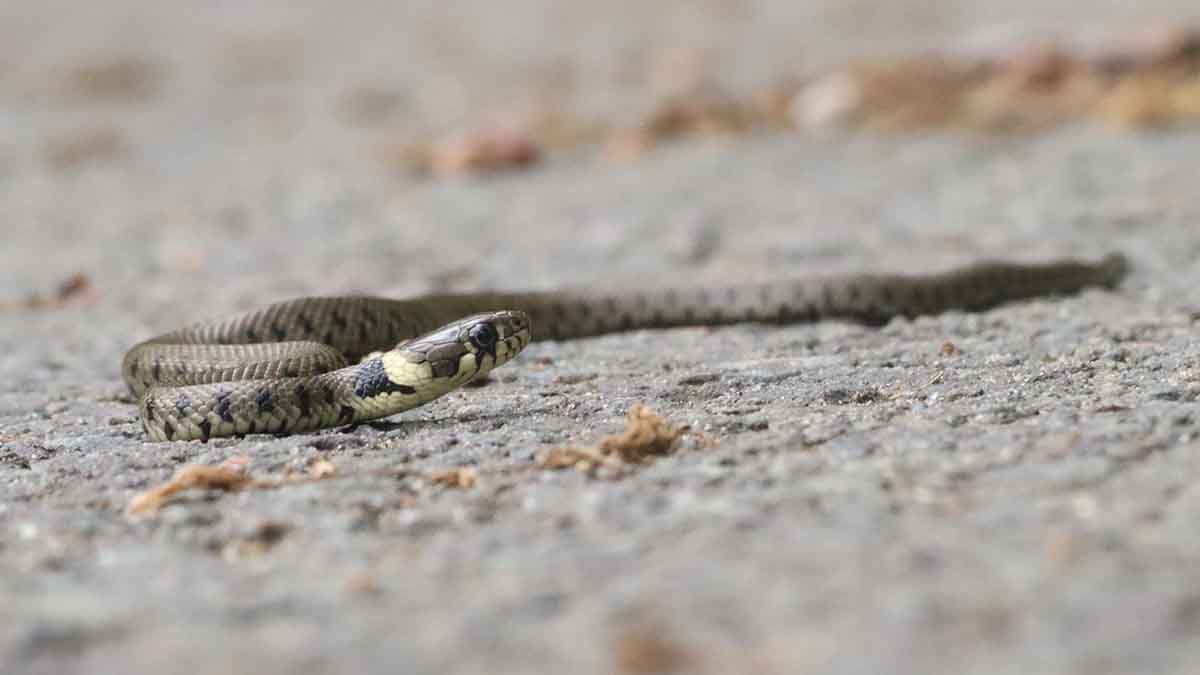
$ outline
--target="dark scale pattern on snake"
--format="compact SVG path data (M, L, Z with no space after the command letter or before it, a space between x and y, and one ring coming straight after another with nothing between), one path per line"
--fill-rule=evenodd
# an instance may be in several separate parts
M910 317L956 310L978 311L1008 302L1040 296L1075 293L1088 286L1114 288L1128 272L1125 257L1115 253L1094 264L1070 259L1035 265L982 263L935 275L915 276L852 275L718 288L681 288L608 294L592 291L446 294L400 300L366 297L312 297L283 302L237 316L195 324L136 345L124 356L123 377L139 401L146 432L155 440L182 440L257 433L301 432L385 417L426 403L511 360L532 338L566 340L626 330L746 322L785 323L837 319L880 325L895 317Z

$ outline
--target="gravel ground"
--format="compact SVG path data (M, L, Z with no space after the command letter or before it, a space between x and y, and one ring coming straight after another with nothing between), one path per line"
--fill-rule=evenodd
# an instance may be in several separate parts
M613 672L1062 673L1190 672L1200 656L1200 546L1192 536L1200 511L1195 323L1200 309L1200 194L1195 191L1200 134L1117 135L1085 126L1031 139L754 136L742 142L682 144L621 168L569 153L525 175L434 183L389 176L366 151L381 132L345 123L337 103L353 86L380 82L409 93L398 119L427 130L469 116L467 102L497 98L512 81L499 74L577 67L580 109L623 110L637 98L619 73L653 45L711 46L733 87L767 80L782 62L1004 34L1022 23L1062 28L1074 20L1068 3L897 3L877 17L868 3L664 3L619 17L589 5L524 2L445 7L377 3L227 11L107 2L105 11L12 2L0 9L0 229L0 290L14 300L84 272L95 294L55 311L0 310L0 671L7 673ZM1125 250L1136 268L1122 289L866 327L840 323L638 332L576 342L536 344L489 383L377 425L283 438L257 437L199 443L147 443L119 376L120 355L130 344L186 321L309 293L706 282L859 270L928 272L983 258L1094 257ZM623 413L637 402L715 438L610 481L535 468L534 454L555 444L586 444L621 428ZM326 459L337 477L273 490L191 494L152 517L126 517L128 500L190 463L217 463L243 455L255 477L276 478ZM65 68L131 55L155 65L156 91L130 100L81 100L62 90ZM116 129L111 156L69 167L54 148ZM479 472L475 488L434 485L429 473L462 466ZM1116 2L1090 10L1089 22L1121 20ZM1159 3L1142 11L1181 15L1186 3Z

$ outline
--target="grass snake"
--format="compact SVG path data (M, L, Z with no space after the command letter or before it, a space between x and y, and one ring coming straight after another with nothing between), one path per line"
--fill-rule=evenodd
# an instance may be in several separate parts
M975 311L1030 297L1073 293L1090 286L1114 288L1129 271L1125 257L1112 254L1095 263L1070 259L1038 264L984 262L938 274L909 276L862 274L710 288L695 287L608 293L593 290L429 295L399 300L371 297L308 297L283 302L228 318L197 323L135 345L124 356L122 376L138 400L145 429L152 439L166 441L261 433L293 433L378 419L427 403L511 360L533 339L566 340L626 330L745 322L788 323L834 318L879 325L895 317L935 314L954 309Z

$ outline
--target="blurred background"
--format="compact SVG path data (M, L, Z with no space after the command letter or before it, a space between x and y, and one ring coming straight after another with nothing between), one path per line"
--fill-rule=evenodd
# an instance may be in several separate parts
M1200 10L1184 1L1074 3L1067 0L1007 2L933 0L808 2L715 0L643 2L352 2L164 3L121 0L84 5L61 0L33 3L8 1L0 7L0 224L23 266L0 271L0 283L18 293L115 261L103 246L68 248L82 237L134 237L151 253L117 266L139 274L196 270L240 238L246 247L312 233L292 231L295 211L336 210L342 226L387 216L352 211L360 194L393 195L422 182L549 170L556 163L598 163L617 172L670 144L700 142L732 147L742 139L789 133L844 137L862 134L1033 134L1065 126L1098 126L1115 133L1190 126L1200 119L1200 41L1189 22Z

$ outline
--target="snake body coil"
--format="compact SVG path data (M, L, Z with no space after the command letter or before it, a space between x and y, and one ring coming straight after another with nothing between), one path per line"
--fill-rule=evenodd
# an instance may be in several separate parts
M363 421L391 415L428 402L507 362L526 346L534 333L540 339L571 339L633 329L746 322L788 323L838 318L879 325L894 317L935 314L954 309L977 311L1012 301L1045 295L1074 293L1088 286L1115 287L1128 272L1127 259L1115 253L1096 263L1063 260L1037 265L982 263L936 275L914 276L858 275L719 288L684 288L609 294L588 291L446 294L400 300L366 297L312 297L283 302L226 319L199 323L138 344L124 356L123 377L139 400L145 429L155 440L180 440L255 433L289 433Z

